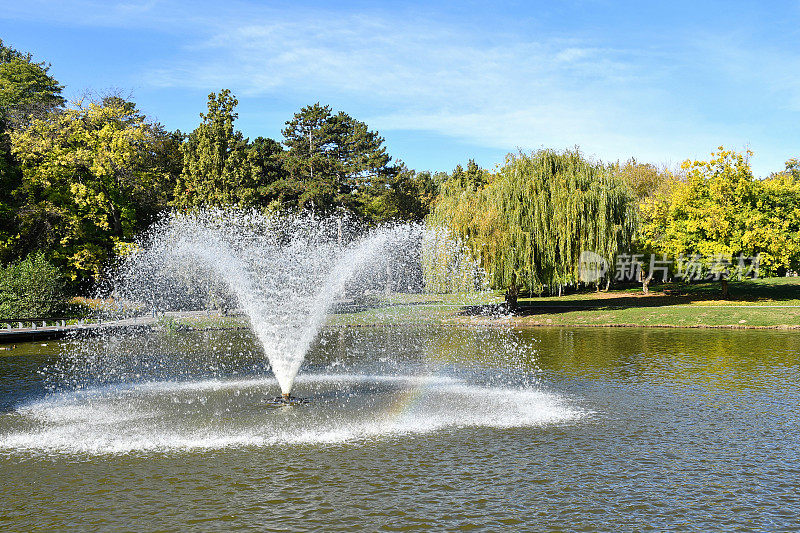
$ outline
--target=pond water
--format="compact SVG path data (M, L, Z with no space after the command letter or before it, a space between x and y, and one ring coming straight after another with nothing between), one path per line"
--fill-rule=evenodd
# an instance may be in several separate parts
M288 408L271 408L266 401L280 392L251 334L242 330L166 334L160 339L128 337L18 346L0 357L0 530L260 531L347 530L715 531L797 531L800 527L800 339L794 332L770 331L545 328L524 330L493 328L382 328L325 329L308 356L292 393L312 399L310 404Z

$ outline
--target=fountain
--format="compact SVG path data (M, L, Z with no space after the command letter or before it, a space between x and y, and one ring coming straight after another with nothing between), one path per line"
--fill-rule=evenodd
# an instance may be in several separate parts
M275 405L297 405L303 401L290 396L294 381L307 352L335 301L343 296L349 283L356 294L384 286L392 277L385 272L390 260L397 277L409 261L418 261L421 227L412 224L390 225L364 233L357 225L341 217L316 219L312 216L267 216L251 211L212 211L174 215L154 227L139 244L137 251L125 260L114 277L114 294L118 300L137 302L155 310L183 310L193 307L206 307L224 301L241 309L260 342L281 390L281 395L272 400Z
M474 264L447 235L412 224L395 224L366 229L346 219L303 216L271 216L245 211L203 211L186 215L174 215L153 226L115 271L104 294L114 296L115 310L149 316L149 328L109 329L103 335L75 338L62 344L52 365L39 369L48 391L16 404L6 416L0 414L0 452L108 454L239 447L358 442L465 427L500 428L530 427L576 420L587 414L558 395L540 389L532 344L522 333L496 323L489 328L457 318L458 310L475 296L457 295L476 286ZM470 327L441 325L442 317ZM433 285L435 294L421 294Z

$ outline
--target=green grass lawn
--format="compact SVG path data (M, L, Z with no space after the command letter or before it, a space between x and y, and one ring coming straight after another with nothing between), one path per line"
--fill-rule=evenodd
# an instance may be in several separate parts
M665 284L656 287L647 295L643 295L640 286L606 292L584 292L555 297L536 297L519 299L520 308L515 317L507 318L492 312L503 299L499 293L475 295L414 295L398 294L380 298L362 310L334 313L329 319L330 325L351 325L425 323L465 324L476 323L508 323L518 326L545 326L550 325L603 326L728 327L800 327L800 278L771 278L729 283L729 299L722 300L719 282L686 285L682 284Z
M719 282L687 285L679 284L664 284L653 288L648 295L643 295L640 286L605 292L586 291L562 296L520 298L518 312L513 316L506 315L499 306L503 301L502 293L496 292L465 295L398 294L377 295L365 300L336 307L328 316L327 324L331 326L350 326L432 324L467 325L471 324L529 326L613 326L722 327L748 328L757 327L800 328L800 278L771 278L729 283L730 299L722 300ZM196 329L247 327L247 318L242 316L212 316L172 318L166 326L184 326Z
M527 298L520 301L520 313L513 321L520 325L618 325L696 327L800 327L800 278L769 278L730 283L728 300L721 299L721 290L719 282L695 284L664 284L644 296L639 287L605 293L587 292L558 297Z

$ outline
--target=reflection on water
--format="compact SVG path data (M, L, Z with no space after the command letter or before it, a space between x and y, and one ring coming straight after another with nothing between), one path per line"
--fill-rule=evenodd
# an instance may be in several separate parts
M595 329L356 328L327 330L317 341L300 375L295 393L312 398L311 405L277 409L263 403L279 391L251 335L245 332L170 333L162 338L91 339L59 356L54 346L23 345L0 358L0 523L2 530L60 529L203 530L501 529L558 530L797 530L800 526L799 364L800 339L791 332L772 331Z
M626 378L651 382L674 383L678 386L697 387L735 391L774 387L776 379L782 382L796 374L800 356L800 338L796 333L786 331L732 330L651 329L607 328L578 329L549 328L529 331L524 335L537 343L537 360L541 366L563 375L582 376L597 378Z

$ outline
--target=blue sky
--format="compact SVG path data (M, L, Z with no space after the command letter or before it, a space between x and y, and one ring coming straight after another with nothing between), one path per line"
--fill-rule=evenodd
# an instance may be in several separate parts
M240 100L238 128L251 137L262 135L279 139L284 122L302 106L318 101L344 111L381 132L392 155L416 169L448 170L472 157L486 168L502 162L505 153L519 149L580 147L585 153L606 161L630 158L673 166L688 158L706 158L718 145L755 152L752 162L756 176L782 169L785 159L800 156L800 2L615 2L596 0L565 2L245 2L76 1L0 0L0 39L53 64L51 72L65 85L68 98L115 89L134 98L142 110L171 129L193 130L210 92L229 87Z

